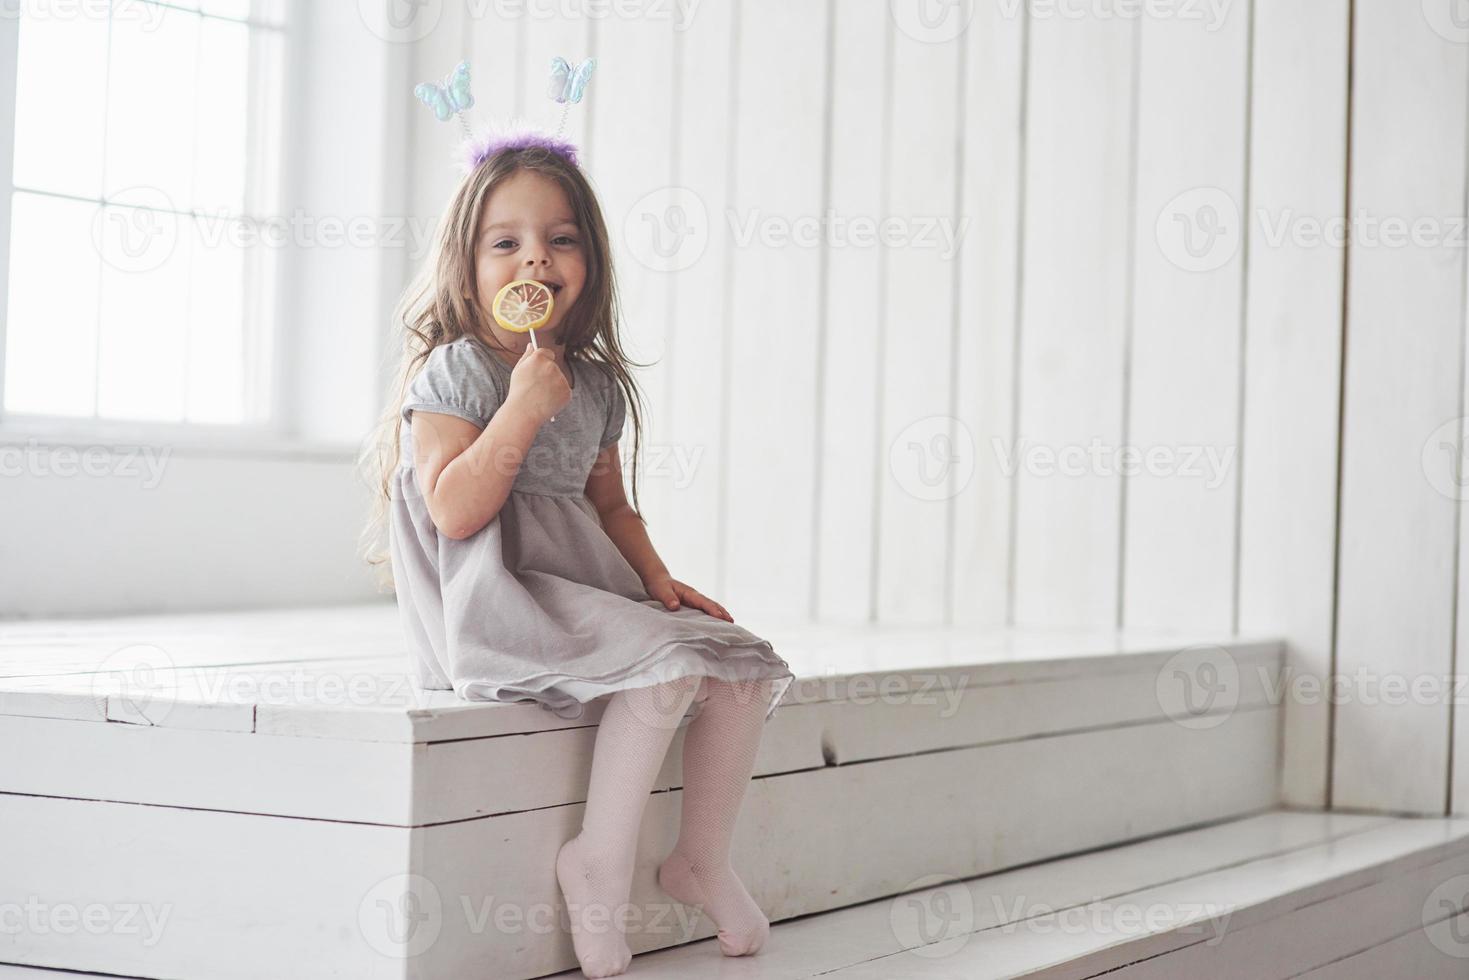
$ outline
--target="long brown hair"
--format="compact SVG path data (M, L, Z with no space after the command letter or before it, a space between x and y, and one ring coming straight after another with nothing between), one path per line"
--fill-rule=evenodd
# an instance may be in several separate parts
M388 393L387 407L358 459L358 468L373 489L374 503L360 542L360 555L380 571L379 582L391 590L393 582L387 538L387 513L391 498L391 485L401 452L401 407L409 385L433 349L468 335L491 347L505 349L485 326L476 284L475 248L485 202L503 182L521 170L532 170L555 180L565 192L582 235L586 261L586 280L576 302L564 319L559 333L567 361L606 365L623 391L634 430L632 486L634 511L643 520L638 505L638 474L643 414L641 392L630 369L648 366L628 359L619 339L620 307L606 226L597 197L579 167L560 155L540 147L505 149L486 159L462 180L440 221L433 250L398 303L392 319L403 327L401 359Z

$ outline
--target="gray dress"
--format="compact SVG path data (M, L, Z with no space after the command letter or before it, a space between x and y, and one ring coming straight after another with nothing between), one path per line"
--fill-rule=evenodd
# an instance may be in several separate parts
M483 529L460 541L439 534L429 515L414 469L412 414L416 410L459 416L483 428L509 393L512 368L476 339L467 337L435 348L411 383L402 408L404 426L399 464L391 479L390 548L399 612L421 688L454 691L463 699L481 701L535 701L563 717L578 718L586 701L626 688L643 687L690 675L730 680L773 679L773 694L765 715L768 720L792 681L792 671L767 641L744 628L683 604L673 612L647 594L639 577L603 529L599 515L583 492L598 451L620 440L625 418L625 398L608 369L592 362L570 362L574 380L571 402L541 427L520 466L503 507ZM696 717L708 689L703 682L683 721Z

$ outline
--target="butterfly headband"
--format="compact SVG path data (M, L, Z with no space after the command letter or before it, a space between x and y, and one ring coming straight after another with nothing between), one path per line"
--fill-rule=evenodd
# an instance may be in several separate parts
M489 158L506 149L540 148L555 153L577 166L577 147L561 138L571 105L579 103L583 99L597 61L590 57L576 66L559 56L551 60L548 96L563 107L556 134L546 134L534 129L525 128L517 130L503 128L478 138L463 114L475 104L470 82L470 70L467 62L461 62L443 82L426 82L415 86L414 95L433 110L437 119L444 123L457 116L464 137L462 162L466 170L472 171Z

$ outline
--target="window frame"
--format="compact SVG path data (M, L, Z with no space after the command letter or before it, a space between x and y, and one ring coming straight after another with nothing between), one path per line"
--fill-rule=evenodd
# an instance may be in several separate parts
M4 392L13 196L19 191L49 197L69 197L14 184L14 163L21 0L0 0L0 445L35 444L117 449L161 441L189 455L341 456L343 446L295 438L293 421L281 410L287 403L281 389L290 380L278 369L279 313L283 264L279 249L255 248L245 252L245 324L248 343L246 399L258 399L245 407L264 419L258 422L222 423L136 420L6 412ZM242 220L272 215L286 195L287 160L269 161L277 176L273 189L263 179L261 145L284 152L292 113L289 103L295 39L287 5L274 0L252 0L250 16L244 19L201 13L196 15L247 25L252 31L276 31L280 47L276 77L270 77L267 47L251 45L247 131L246 192ZM270 136L262 131L263 98L276 98L278 132ZM262 293L266 282L273 284L268 296ZM164 1L160 6L182 9Z

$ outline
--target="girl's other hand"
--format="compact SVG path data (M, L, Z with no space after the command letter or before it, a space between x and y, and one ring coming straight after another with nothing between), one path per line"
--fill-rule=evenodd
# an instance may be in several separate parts
M663 576L643 583L649 596L662 602L669 611L677 610L682 605L687 605L700 610L712 616L733 623L733 618L724 607L686 584L668 576Z
M524 406L535 417L544 423L570 402L572 392L554 352L547 348L535 348L527 347L512 370L509 398Z

